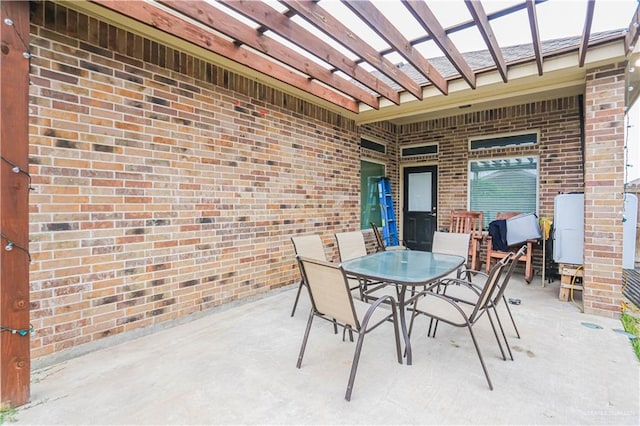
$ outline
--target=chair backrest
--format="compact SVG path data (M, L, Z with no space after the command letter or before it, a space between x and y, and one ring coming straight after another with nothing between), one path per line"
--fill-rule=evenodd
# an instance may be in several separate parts
M350 232L336 233L335 236L337 243L337 245L341 263L342 262L355 258L367 255L367 252L364 237L361 231L352 231Z
M504 274L504 278L499 285L499 289L495 293L493 300L494 305L499 303L501 299L520 258L526 253L527 249L527 244L524 244L512 257L509 265Z
M376 250L379 251L385 251L386 247L384 243L382 235L379 228L378 227L375 223L371 222L370 225L375 237L376 243Z
M468 258L471 233L461 233L435 231L434 233L432 247L432 252L455 255L463 257L465 260ZM465 264L444 278L454 278L459 276L458 271L465 267L466 261Z
M498 212L496 215L496 220L505 219L505 220L519 215L523 213L519 212Z
M327 260L322 241L319 235L315 234L303 235L290 237L293 244L296 255L319 260Z
M455 233L470 233L476 237L481 237L482 233L483 219L483 212L459 210L453 210L450 215L450 222L449 231Z
M314 310L319 313L329 318L333 318L342 324L350 326L355 330L359 330L360 326L356 316L353 301L346 276L340 265L320 260L312 259L298 256L300 268L309 287L309 291Z
M506 256L494 265L488 275L485 283L481 291L476 304L472 313L469 317L469 322L474 322L477 316L483 313L488 303L493 300L492 296L496 290L497 286L506 264L510 261L514 254L509 252Z
M471 235L470 233L445 232L437 231L434 234L431 252L455 255L463 257L466 259L468 255Z

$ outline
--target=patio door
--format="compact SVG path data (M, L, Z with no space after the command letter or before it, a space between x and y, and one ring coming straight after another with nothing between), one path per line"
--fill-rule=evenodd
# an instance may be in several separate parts
M403 239L408 248L413 250L430 251L432 247L433 234L437 226L437 166L421 166L404 168L403 227Z

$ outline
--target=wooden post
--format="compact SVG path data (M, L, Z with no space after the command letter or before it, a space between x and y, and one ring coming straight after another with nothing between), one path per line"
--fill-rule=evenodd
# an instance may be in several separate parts
M30 184L28 161L29 72L29 29L30 19L28 1L4 1L0 3L0 213L0 230L2 234L0 242L0 324L3 328L0 334L0 404L2 408L19 406L28 402L30 391L30 343L29 322L29 280L28 195Z

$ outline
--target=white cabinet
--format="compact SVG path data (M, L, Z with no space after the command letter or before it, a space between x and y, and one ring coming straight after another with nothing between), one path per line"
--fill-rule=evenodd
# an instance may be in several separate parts
M553 260L557 263L562 263L582 265L584 261L584 194L561 194L556 196L554 205ZM623 269L634 269L636 235L637 213L638 200L636 195L626 193L625 198L625 221L623 225ZM612 211L612 215L618 215L622 218L621 212Z

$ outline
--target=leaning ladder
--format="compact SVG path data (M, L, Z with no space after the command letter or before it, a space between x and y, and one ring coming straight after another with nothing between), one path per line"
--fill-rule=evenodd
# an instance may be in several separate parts
M390 179L387 177L381 177L378 182L378 189L380 204L382 224L382 234L384 242L386 246L395 246L399 245L399 241L392 195Z

